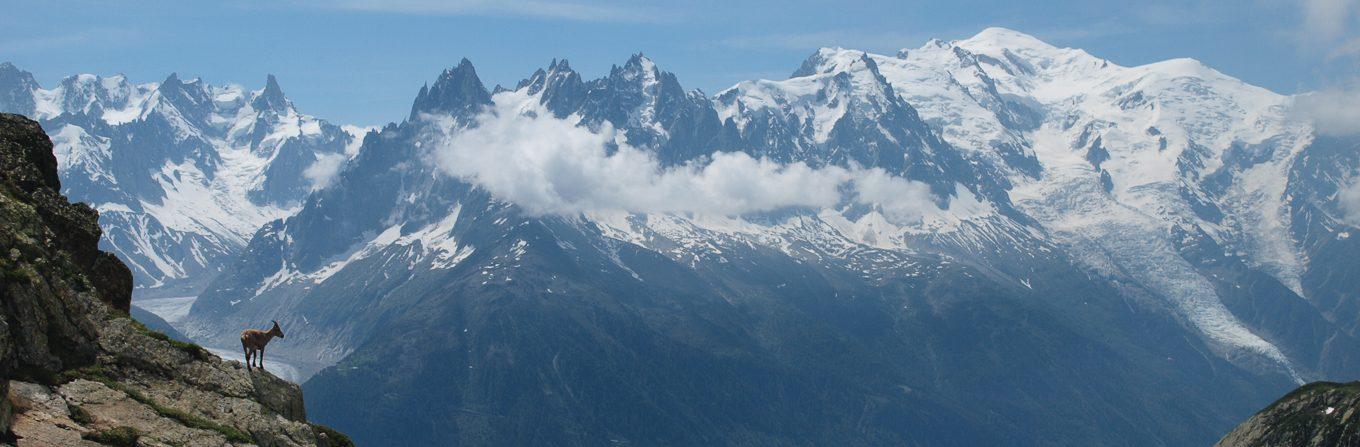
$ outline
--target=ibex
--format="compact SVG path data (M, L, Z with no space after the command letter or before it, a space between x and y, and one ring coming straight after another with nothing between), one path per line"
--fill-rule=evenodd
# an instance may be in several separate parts
M245 355L247 369L250 369L252 365L252 358L258 353L256 363L261 370L264 370L263 363L264 351L265 347L270 341L274 337L284 338L284 334L277 322L271 320L273 324L272 328L267 331L263 331L255 329L247 329L241 332L241 341Z

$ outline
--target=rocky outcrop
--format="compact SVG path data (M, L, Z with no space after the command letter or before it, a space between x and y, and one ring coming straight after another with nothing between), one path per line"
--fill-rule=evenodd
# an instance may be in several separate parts
M1217 447L1307 447L1360 446L1360 382L1341 383L1317 382L1300 387L1251 417L1228 434L1217 443Z
M239 362L223 360L197 346L175 340L135 322L128 314L132 285L130 271L111 255L96 249L100 234L96 212L83 204L70 204L61 194L52 145L38 124L18 115L0 114L0 275L0 391L0 446L170 445L181 446L334 446L350 444L342 434L307 423L300 387L265 372L248 370Z

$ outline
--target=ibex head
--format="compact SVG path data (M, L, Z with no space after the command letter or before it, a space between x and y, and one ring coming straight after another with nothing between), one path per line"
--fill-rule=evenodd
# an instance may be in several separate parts
M284 334L276 320L272 320L273 326L269 332L275 336L281 338L285 338Z

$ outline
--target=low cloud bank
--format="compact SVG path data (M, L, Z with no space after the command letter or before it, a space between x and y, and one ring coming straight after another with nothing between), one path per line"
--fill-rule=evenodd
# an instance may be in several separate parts
M828 208L850 201L880 205L888 218L902 223L918 221L927 213L938 212L926 184L890 175L881 169L814 168L802 163L783 164L743 153L717 153L704 162L664 167L651 153L628 145L622 133L606 125L596 132L579 125L576 119L557 119L531 99L514 92L502 92L495 97L496 106L480 116L476 127L456 130L450 121L437 126L449 133L434 136L433 159L443 173L480 186L501 199L513 202L533 215L570 215L595 211L664 212L689 212L701 214L738 215L797 207Z

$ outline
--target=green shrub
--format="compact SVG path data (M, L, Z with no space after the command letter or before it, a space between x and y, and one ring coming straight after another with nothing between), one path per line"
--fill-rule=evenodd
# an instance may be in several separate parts
M135 447L139 438L141 437L141 433L134 428L125 426L120 426L101 431L87 433L81 436L87 440L106 445L117 447Z
M214 422L177 409L164 406L154 401L137 391L117 383L105 383L110 387L123 392L133 399L150 407L161 416L176 420L187 427L213 431L220 433L230 441L234 443L254 443L253 438L241 430Z
M75 373L66 382L79 378L100 382L110 388L123 392L130 398L151 408L159 415L175 420L187 427L217 432L233 443L254 443L253 437L237 428L220 424L177 409L164 406L147 397L138 391L120 383L114 381L102 374L102 369L94 367L67 371L62 374Z
M133 327L141 333L148 336L168 343L198 360L205 361L210 357L210 353L199 345L174 339L163 333L152 330L136 320L129 318L132 322Z
M88 425L95 421L93 418L86 410L79 406L74 404L68 404L68 408L70 413L70 418L74 421L82 425Z
M84 367L66 370L58 374L51 384L56 385L68 383L77 379L84 379L107 384L113 382L111 376L105 368L100 364L94 364Z

